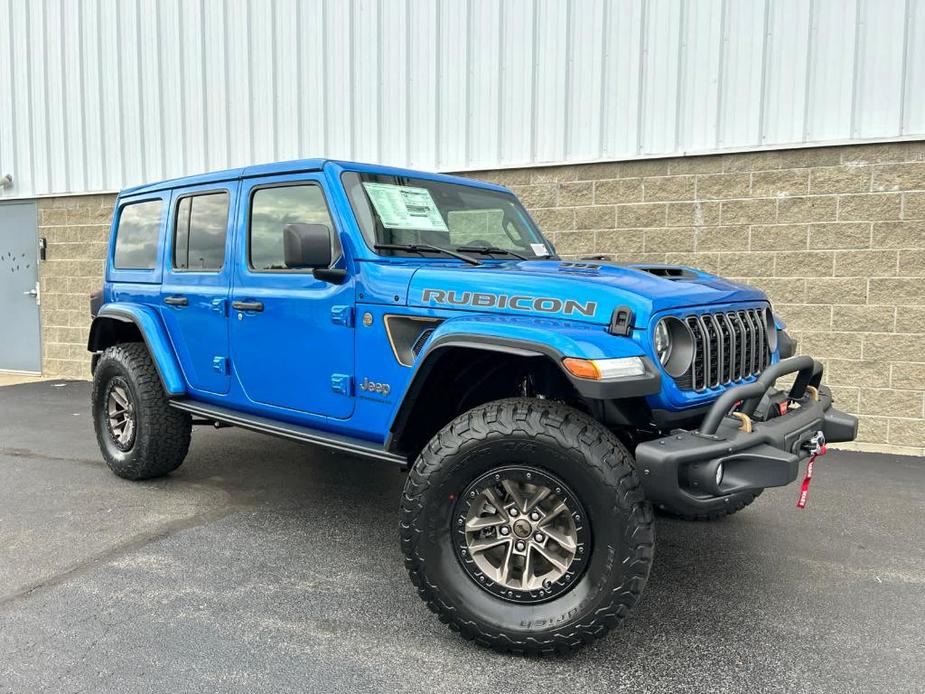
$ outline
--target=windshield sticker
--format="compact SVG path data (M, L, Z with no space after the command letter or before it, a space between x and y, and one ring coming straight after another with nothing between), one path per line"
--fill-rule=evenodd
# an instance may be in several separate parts
M448 228L428 189L416 187L368 182L364 182L363 185L384 226L390 229L406 229L447 232Z
M530 245L535 255L539 257L549 257L549 252L545 244L539 243L531 243Z

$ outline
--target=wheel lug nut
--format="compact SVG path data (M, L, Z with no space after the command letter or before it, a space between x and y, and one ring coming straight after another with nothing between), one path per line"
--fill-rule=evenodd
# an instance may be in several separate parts
M510 532L510 528L506 526L502 526L500 529L500 533L505 536L507 536Z
M542 543L544 539L544 535L541 533L536 533L534 536L534 540L538 543Z
M537 511L533 511L530 515L530 519L533 521L538 521L540 517L540 515Z
M518 540L516 544L516 549L519 551L523 551L525 547L525 544L522 540Z
M509 513L511 517L515 517L518 516L519 513L517 509L515 508L511 508Z

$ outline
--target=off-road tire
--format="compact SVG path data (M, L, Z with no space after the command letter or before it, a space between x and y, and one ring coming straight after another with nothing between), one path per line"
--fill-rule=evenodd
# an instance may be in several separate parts
M142 480L166 475L181 465L188 451L191 435L191 418L189 414L170 407L155 366L144 343L133 342L119 344L108 348L102 353L95 369L91 400L95 430L100 449L109 467L117 476L132 480ZM116 379L128 389L132 401L135 420L134 440L127 450L121 450L114 440L107 423L108 389Z
M407 479L401 505L400 537L407 570L421 598L442 621L465 638L498 651L530 655L570 652L605 634L611 628L620 624L638 602L650 571L654 545L654 526L651 505L646 501L628 451L612 433L585 414L561 404L544 400L521 398L491 402L460 415L437 434L421 452ZM465 572L451 537L455 499L471 481L500 465L520 462L556 476L572 489L586 512L591 530L590 553L583 572L569 590L545 602L527 605L506 601L487 592Z
M751 504L765 490L761 489L756 491L746 492L742 492L731 496L727 504L722 508L704 513L692 514L675 512L669 508L658 508L657 510L665 515L683 520L698 521L708 521L720 519L734 514Z

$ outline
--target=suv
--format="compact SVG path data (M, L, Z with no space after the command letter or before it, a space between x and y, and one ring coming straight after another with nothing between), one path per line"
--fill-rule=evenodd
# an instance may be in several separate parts
M455 631L493 649L523 653L563 652L599 637L625 617L639 600L653 561L653 507L686 519L713 519L741 511L766 488L790 484L822 440L849 441L856 436L857 420L834 409L818 361L799 355L763 292L687 267L562 260L513 194L502 186L436 174L328 160L298 160L194 176L124 190L116 203L103 290L92 301L93 413L101 453L117 476L137 480L168 474L185 460L193 424L234 425L410 468L401 501L399 534L406 567L422 599ZM788 391L774 389L776 378L796 374Z

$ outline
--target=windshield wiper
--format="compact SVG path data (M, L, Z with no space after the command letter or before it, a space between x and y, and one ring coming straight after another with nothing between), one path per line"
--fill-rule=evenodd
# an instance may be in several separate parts
M474 258L452 250L429 244L374 244L374 250L401 250L414 253L441 253L464 261L473 265L481 265L480 261Z
M479 253L484 255L505 254L510 255L523 260L529 260L529 258L517 252L505 248L486 246L463 246L456 249L457 251Z

